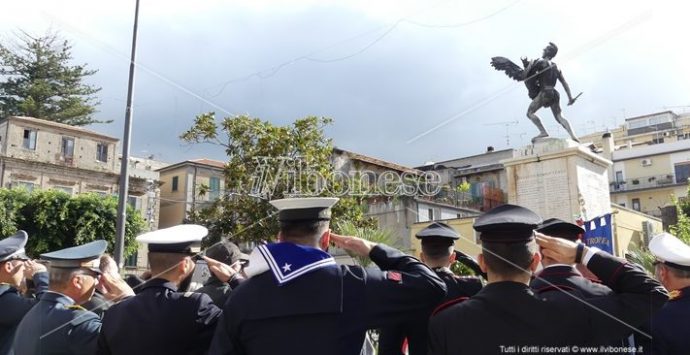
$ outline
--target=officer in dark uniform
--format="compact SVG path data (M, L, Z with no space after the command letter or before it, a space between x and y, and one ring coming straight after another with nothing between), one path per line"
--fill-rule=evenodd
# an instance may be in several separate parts
M530 287L541 297L555 301L562 300L566 302L571 302L573 297L583 299L612 295L613 291L608 287L585 277L578 271L574 264L567 264L559 263L546 256L542 256L541 262L544 269L537 274L530 283ZM555 218L551 218L543 222L535 231L549 236L563 239L578 243L584 231L580 226ZM631 347L635 345L632 336L621 339L608 340L596 345L607 347ZM616 353L616 352L597 351L601 354Z
M456 261L456 254L454 250L454 243L460 236L452 227L442 222L434 222L415 235L421 242L421 259L428 266L446 283L447 293L442 302L462 297L469 297L477 293L482 287L481 281L475 277L463 277L457 276L450 270L450 266ZM427 354L428 320L435 306L416 314L410 314L408 319L392 327L381 329L379 340L379 355L398 355L402 354L403 345L406 338L410 355Z
M649 250L657 258L656 265L656 277L670 292L670 299L659 312L654 315L651 322L651 346L645 349L646 354L662 355L681 354L686 354L690 352L690 327L688 323L690 319L690 247L679 239L667 233L663 233L654 237L649 244Z
M581 347L621 338L631 332L630 327L639 327L667 300L667 294L660 284L632 265L599 250L565 240L537 234L535 243L534 230L541 221L540 217L528 209L513 205L503 205L490 210L475 221L474 228L479 234L483 251L478 261L488 275L488 284L475 296L437 311L430 321L430 354L491 354L527 352L540 353L555 353L554 347L566 347L571 354ZM563 264L582 263L614 291L613 295L589 299L585 301L555 302L538 296L529 287L530 277L541 261L537 243L543 255Z
M39 301L26 315L18 326L14 342L15 355L70 354L93 354L96 349L96 340L102 323L97 315L79 306L90 299L99 281L100 271L98 266L100 255L106 250L107 244L103 239L86 244L40 255L42 259L50 261L50 289L42 295Z
M553 296L558 298L563 297L561 290L566 291L581 298L589 298L609 295L613 292L610 288L586 278L576 269L575 264L566 264L558 263L549 257L543 256L541 262L544 269L531 281L530 286L535 292L545 297ZM544 221L537 229L537 232L553 237L562 238L577 243L581 234L585 232L581 227L575 224L566 222L556 218L552 218Z
M36 297L40 297L48 288L48 274L46 268L42 265L29 260L24 250L28 237L24 231L18 231L16 234L0 241L0 355L12 354L12 345L16 327L27 312L38 302L38 298L31 298L23 297L19 289L26 280L25 275L34 279Z
M305 355L340 354L360 354L366 330L397 324L410 314L427 309L441 300L446 292L445 284L432 270L418 260L395 249L354 237L339 236L329 231L330 208L337 202L338 198L289 198L270 202L279 210L280 230L277 243L259 246L250 255L249 266L244 270L249 278L236 289L224 307L224 314L217 328L210 354L281 354L285 353ZM358 256L368 256L379 268L365 268L358 266L337 265L333 257L327 253L329 242Z
M136 295L110 307L103 318L103 327L98 342L98 354L132 355L141 354L202 354L207 351L218 319L222 312L206 294L177 291L191 278L196 262L191 258L200 252L201 239L208 234L207 228L197 225L180 225L147 233L137 237L137 241L148 244L151 272L153 276L140 287L141 291Z
M234 271L229 280L225 281L221 280L216 276L212 274L210 278L203 284L205 285L194 292L207 294L218 307L222 307L225 303L230 295L232 290L236 288L244 280L240 272L242 268L241 260L242 254L238 246L232 242L226 241L222 241L213 245L206 250L204 254L208 257L227 265Z

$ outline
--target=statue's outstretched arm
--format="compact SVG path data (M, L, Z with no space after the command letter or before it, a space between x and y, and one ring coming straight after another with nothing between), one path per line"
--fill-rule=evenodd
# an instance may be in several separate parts
M561 83L567 95L569 100L569 104L571 104L575 101L574 100L572 96L571 91L568 84L560 70L558 70L558 79Z

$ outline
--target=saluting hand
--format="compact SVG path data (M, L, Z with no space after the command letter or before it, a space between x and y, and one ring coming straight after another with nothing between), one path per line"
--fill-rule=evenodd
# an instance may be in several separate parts
M373 242L360 238L352 236L343 236L330 232L330 239L334 244L335 246L351 252L356 255L359 256L367 257L371 251L377 244Z
M557 262L567 264L571 264L576 263L577 243L561 238L555 238L536 232L536 243L542 248L541 252L545 257L549 257ZM587 254L588 246L583 251L583 255Z
M239 260L231 265L226 264L206 256L202 256L207 263L209 269L220 281L224 282L228 282L233 279L236 275L238 271L236 268L240 264Z
M47 272L47 270L46 266L37 262L33 260L26 260L28 261L24 261L24 273L25 277L29 278L33 278L33 277L36 273L43 272Z
M110 301L118 301L126 297L134 296L135 294L132 288L118 275L113 275L109 273L103 273L100 278L100 282L105 286L106 291L104 294L105 298Z

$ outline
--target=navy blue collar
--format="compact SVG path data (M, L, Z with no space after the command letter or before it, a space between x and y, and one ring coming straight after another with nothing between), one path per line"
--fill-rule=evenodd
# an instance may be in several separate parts
M162 278L155 278L146 281L140 286L141 290L143 290L149 288L157 287L158 288L166 288L171 290L177 293L178 287L175 283Z
M75 301L70 297L58 292L54 291L47 291L41 296L40 300L64 305L65 306L70 306L75 304Z
M559 265L554 265L546 267L539 272L537 276L541 277L551 275L561 275L578 276L582 276L577 269L573 266L561 264L557 264Z
M250 265L246 271L249 276L257 275L266 271L270 270L276 281L280 286L284 285L302 276L325 267L335 267L336 263L333 257L327 253L317 248L286 242L258 246L250 256Z

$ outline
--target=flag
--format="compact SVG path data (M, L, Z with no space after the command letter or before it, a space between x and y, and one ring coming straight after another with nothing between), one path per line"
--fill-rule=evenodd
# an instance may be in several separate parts
M592 247L596 247L615 256L613 242L613 233L611 219L612 221L612 216L610 213L603 216L597 217L589 221L585 221L584 224L585 231L583 241L585 245Z

